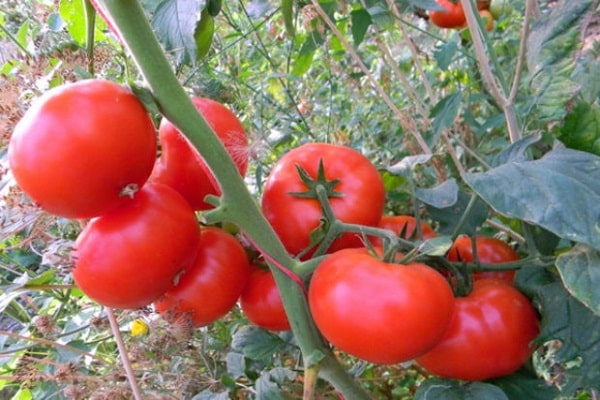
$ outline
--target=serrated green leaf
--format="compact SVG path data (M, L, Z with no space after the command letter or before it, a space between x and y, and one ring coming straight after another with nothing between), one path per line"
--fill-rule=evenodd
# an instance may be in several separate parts
M519 288L532 298L542 311L541 331L536 341L539 344L555 341L559 342L559 346L552 346L541 355L537 363L541 365L537 371L546 374L546 380L551 380L560 390L563 397L568 398L580 389L591 389L600 390L600 371L597 367L600 363L600 318L567 292L556 275L547 270L531 268L518 271L516 283Z
M515 161L504 164L483 173L469 173L462 175L465 182L488 204L499 213L511 218L517 218L544 228L562 238L587 244L600 250L600 209L598 205L600 201L600 157L587 153L558 146L544 155L541 159L530 161Z
M593 0L580 0L575 2L568 0L560 0L544 14L533 23L527 44L527 58L528 68L531 73L530 83L535 95L535 104L539 111L539 118L544 121L561 119L566 113L566 105L575 95L579 89L579 85L571 79L575 64L575 56L581 43L579 30L585 15L591 8Z
M582 245L577 245L567 252L560 255L556 261L556 265L564 285L571 295L577 299L597 315L600 316L600 293L597 289L600 285L600 252L592 248Z
M563 125L560 130L560 139L567 147L600 155L600 107L588 103L584 101L579 101L566 117Z
M464 383L454 380L449 380L436 378L432 378L425 381L420 385L415 394L415 400L508 400L506 394L497 386L487 383L480 382Z
M438 102L432 109L430 115L433 119L432 124L432 128L433 132L436 137L441 134L441 131L445 128L451 126L454 122L458 114L462 98L462 92L456 92L445 97Z
M258 327L250 325L240 328L233 336L231 345L233 350L241 352L246 357L253 360L269 360L277 351L282 349L286 344L276 335Z
M363 41L366 33L368 29L372 22L372 18L368 12L362 8L358 8L360 9L353 10L350 15L351 19L351 31L354 45L356 46L360 45Z
M177 63L182 64L189 64L194 62L197 58L197 45L195 37L196 28L201 18L201 13L205 4L205 0L164 0L158 5L152 19L152 27L163 44L166 50L174 53Z

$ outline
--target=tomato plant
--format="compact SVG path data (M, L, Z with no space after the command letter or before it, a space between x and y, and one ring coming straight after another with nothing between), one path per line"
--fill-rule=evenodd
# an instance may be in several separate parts
M250 275L251 269L244 249L234 236L222 229L215 227L206 227L202 229L200 240L201 244L200 249L191 267L183 274L179 278L177 285L169 290L154 304L157 311L168 321L174 321L183 316L189 316L194 327L198 327L207 325L224 316L234 307L242 292Z
M418 238L416 227L416 218L409 215L393 215L391 216L385 215L381 217L377 227L390 230L399 236L403 233L403 238L408 240ZM420 232L422 236L422 239L426 240L437 236L437 234L432 227L427 223L421 220L420 227ZM372 237L371 240L374 245L381 245L382 241L380 237Z
M195 210L205 210L213 207L203 200L208 195L220 195L220 189L209 168L198 152L170 121L163 118L159 126L159 137L161 148L161 155L155 166L150 179L152 181L166 184L174 188L186 198ZM248 163L248 143L246 134L243 126L234 113L222 104L209 98L195 97L191 100L220 139L234 161L241 176L246 174Z
M315 196L315 186L322 185L326 188L331 208L336 218L343 222L371 226L375 226L381 218L385 200L385 189L378 171L367 158L352 148L324 143L313 143L300 146L290 151L279 159L266 180L262 200L262 211L290 253L296 255L309 246L311 233L320 226L323 213L320 202ZM357 234L345 233L331 245L330 251L346 247L361 247L361 238ZM296 167L301 167L313 180L306 182L300 175ZM322 162L324 177L319 183L319 171Z
M372 255L365 249L344 249L327 256L316 268L309 287L309 306L316 324L326 339L342 351L373 363L388 364L407 361L430 350L444 334L450 323L454 306L453 294L448 282L436 271L424 264L412 263L405 265L385 263Z
M254 324L268 330L277 331L290 330L290 325L283 304L280 293L273 276L269 270L253 266L253 270L248 282L241 295L240 300L241 309L245 316Z
M506 375L518 370L530 356L534 349L532 342L539 332L539 323L536 311L529 300L513 286L501 280L493 279L482 279L474 283L473 291L465 297L457 298L454 315L447 331L439 343L431 350L424 355L416 359L418 363L432 373L442 377L465 380L483 380Z
M480 263L485 264L494 264L505 263L519 260L519 254L504 242L496 238L478 235L476 237L476 247L477 257ZM447 255L448 261L459 262L474 262L473 248L471 237L465 235L457 238L454 242ZM497 278L512 282L515 275L515 270L506 270L504 271L489 271L475 272L473 275L474 279L491 278Z
M182 196L168 186L148 183L137 192L133 200L114 210L90 221L76 240L73 256L75 267L72 273L76 284L85 294L102 305L124 309L133 309L149 305L166 291L173 286L179 274L191 265L199 249L200 229L194 212Z
M152 171L156 156L156 140L153 122L142 104L132 92L113 82L97 79L90 79L53 88L37 99L16 126L10 141L8 151L9 164L16 181L26 194L43 209L54 214L70 218L89 218L98 216L126 203L134 192L144 184Z
M465 14L460 1L454 2L447 0L436 0L436 3L445 10L430 10L429 15L430 21L437 26L443 28L456 28L462 26L465 22Z

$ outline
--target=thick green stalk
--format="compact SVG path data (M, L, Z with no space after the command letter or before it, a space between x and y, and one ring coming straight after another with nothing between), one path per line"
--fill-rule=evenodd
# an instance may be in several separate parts
M98 2L110 23L118 32L147 83L162 114L172 122L191 142L199 151L213 172L221 187L222 195L218 208L209 217L232 221L251 239L253 243L273 261L270 265L281 293L288 317L303 354L305 367L310 367L316 362L320 363L320 375L327 379L348 399L366 399L371 398L343 369L322 339L312 320L302 288L285 274L279 267L291 270L299 264L287 252L266 219L238 173L237 169L221 142L202 116L197 111L177 79L138 1L134 0L103 0Z

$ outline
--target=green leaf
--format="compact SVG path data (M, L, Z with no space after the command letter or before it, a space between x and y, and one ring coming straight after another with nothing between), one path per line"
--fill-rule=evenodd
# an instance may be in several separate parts
M215 29L214 18L206 8L201 14L201 18L197 26L194 34L194 38L196 43L196 59L199 60L205 57L208 53L210 49Z
M566 106L579 90L579 85L571 79L575 64L575 57L580 45L580 26L584 20L584 16L591 8L594 0L581 0L574 2L570 0L561 0L534 21L527 43L527 62L531 77L530 84L535 96L534 101L539 113L539 118L543 121L558 120L563 118L566 113Z
M255 384L256 390L256 396L257 400L282 400L286 399L282 396L280 388L288 381L291 381L295 379L297 374L289 368L277 367L270 370L263 372Z
M415 400L508 400L506 394L498 387L488 383L478 382L464 383L454 380L449 380L436 378L432 378L425 381L420 385L415 394Z
M269 360L273 355L275 353L285 347L286 343L278 336L258 327L249 325L240 328L233 336L231 345L233 350L241 352L246 357L253 360Z
M368 29L372 22L372 18L368 12L362 8L360 8L352 11L350 15L351 17L351 29L353 40L354 45L357 46L363 42L366 33Z
M541 135L537 134L531 134L533 135L528 135L512 144L499 153L491 160L490 165L495 167L506 163L512 161L518 162L519 161L526 161L532 159L527 153L528 147L537 142L541 139Z
M458 193L459 189L455 179L451 178L439 185L431 189L417 188L415 191L415 197L424 203L437 208L445 208L454 205L458 199Z
M542 400L555 399L559 396L559 392L556 387L548 385L544 380L526 373L525 371L517 371L519 372L501 378L495 379L489 383L491 383L500 387L510 400Z
M302 77L309 69L312 63L316 50L324 41L323 36L317 32L313 31L307 35L302 44L297 57L295 58L291 75L298 77Z
M580 302L568 293L556 275L545 269L527 268L519 271L516 282L517 286L537 303L542 313L541 330L536 342L540 344L547 343L545 350L537 356L537 371L561 390L561 396L568 398L581 389L591 389L600 390L600 369L596 366L600 365L600 318Z
M455 34L452 34L447 41L435 48L433 55L438 64L439 68L444 71L447 70L450 65L454 59L457 53L459 42L459 35Z
M433 155L421 154L423 155L407 156L405 157L395 164L386 168L387 171L394 175L407 177L411 175L413 170L416 166L421 165L428 163L431 159Z
M285 28L287 33L293 38L295 36L295 32L294 17L293 13L294 9L294 0L282 0L281 4L281 8L283 16Z
M517 218L542 227L562 238L587 244L600 250L600 236L598 232L600 228L600 185L600 157L591 154L558 146L538 160L509 162L483 173L467 173L463 175L465 182L488 204L499 213L511 218Z
M577 245L567 252L560 255L556 261L556 265L564 285L571 295L585 305L598 316L600 316L600 293L597 289L600 285L600 252L587 246L581 245Z
M68 31L71 36L79 45L84 46L86 45L86 18L83 0L61 0L59 6L59 12L60 16L66 25ZM96 17L95 22L94 35L95 41L100 41L107 40L107 37L104 32L108 31L105 21L101 18Z
M440 208L427 204L426 205L427 210L432 219L438 222L438 232L441 234L453 234L461 217L466 211L469 203L471 199L471 195L459 189L457 195L456 202L446 207ZM488 210L483 202L477 199L475 205L471 211L459 233L464 233L470 235L474 234L487 218L488 214Z
M167 51L172 51L178 64L189 64L195 62L197 58L198 45L195 39L196 28L201 18L201 12L205 4L205 0L164 0L158 6L152 19L152 26Z
M457 92L447 96L442 99L432 108L430 116L433 118L432 125L433 132L436 137L441 134L441 131L445 128L451 126L454 122L458 114L462 98L462 92Z
M579 101L576 106L572 109L566 117L563 125L560 130L560 134L559 138L567 147L592 153L600 156L600 107L588 103L584 101Z
M432 238L425 241L420 245L418 247L419 254L433 256L444 256L452 246L453 242L450 236L437 236L439 237Z

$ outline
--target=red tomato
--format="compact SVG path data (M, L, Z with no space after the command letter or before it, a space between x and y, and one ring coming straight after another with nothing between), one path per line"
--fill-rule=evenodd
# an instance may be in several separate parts
M348 147L322 143L304 144L292 150L286 154L277 162L266 181L262 199L262 210L289 252L296 255L309 246L311 232L319 226L323 215L318 199L299 197L292 193L306 192L308 188L297 173L297 166L301 166L312 178L317 178L320 160L323 162L325 176L328 181L340 180L333 190L342 195L329 198L333 212L338 219L344 222L370 226L375 226L381 218L385 201L385 189L378 171L365 156ZM332 251L346 247L357 247L362 246L360 235L348 233L337 239L329 249Z
M519 369L532 354L533 348L532 342L539 332L539 323L537 313L528 299L513 286L504 281L495 279L484 279L475 282L473 291L467 297L457 298L454 316L447 332L438 344L430 352L416 359L418 363L432 373L447 378L466 380L483 380L507 375Z
M101 215L126 203L134 192L144 184L152 171L156 156L156 137L153 122L142 104L132 92L113 82L95 79L55 87L36 100L16 126L11 138L8 149L9 164L16 181L26 194L43 209L50 213L69 218L91 218Z
M201 246L193 265L181 276L177 285L168 291L154 304L157 311L168 321L174 321L182 315L190 315L193 326L198 327L207 325L224 316L234 307L242 292L247 282L251 272L250 266L244 249L234 236L219 228L213 227L207 227L202 230L201 239Z
M89 297L105 306L124 309L133 309L149 305L171 287L179 274L191 265L199 248L200 229L194 212L186 201L176 191L165 185L145 184L132 200L121 207L90 221L77 239L73 256L75 267L72 273L76 284Z
M429 12L430 21L437 26L443 28L454 28L461 27L465 22L465 18L464 11L459 0L455 3L449 0L436 0L437 4L446 10L442 11L433 10Z
M439 273L424 264L412 263L405 265L386 263L374 257L365 249L343 249L328 256L316 269L309 285L309 305L316 325L327 340L344 352L373 363L388 364L403 362L423 354L435 346L448 328L454 310L454 300L451 287Z
M150 179L152 181L166 184L174 188L186 198L195 210L206 210L213 207L204 201L206 195L220 195L220 189L209 168L198 152L185 137L176 128L169 120L163 119L159 127L159 137L161 145L161 155L156 164ZM191 98L194 104L223 143L242 176L246 174L248 163L248 140L242 124L232 112L222 104L207 98Z
M516 261L520 258L517 252L512 249L507 243L495 238L478 235L476 238L477 255L480 263L485 264L496 264ZM446 256L448 260L454 262L474 262L473 251L471 238L468 236L462 236L457 238ZM501 279L512 282L516 272L512 270L504 271L491 271L475 272L473 275L474 279L491 278Z
M415 238L417 234L416 229L416 218L408 215L401 215L387 216L383 215L379 222L377 227L390 230L399 235L404 231L404 239L409 240ZM421 221L421 233L424 240L433 238L437 236L436 233L430 225L423 221ZM382 240L378 237L372 237L371 242L375 245L382 246Z
M271 331L282 331L289 330L290 326L276 282L271 272L262 268L254 267L249 280L241 295L240 302L242 311L251 322L258 326Z

